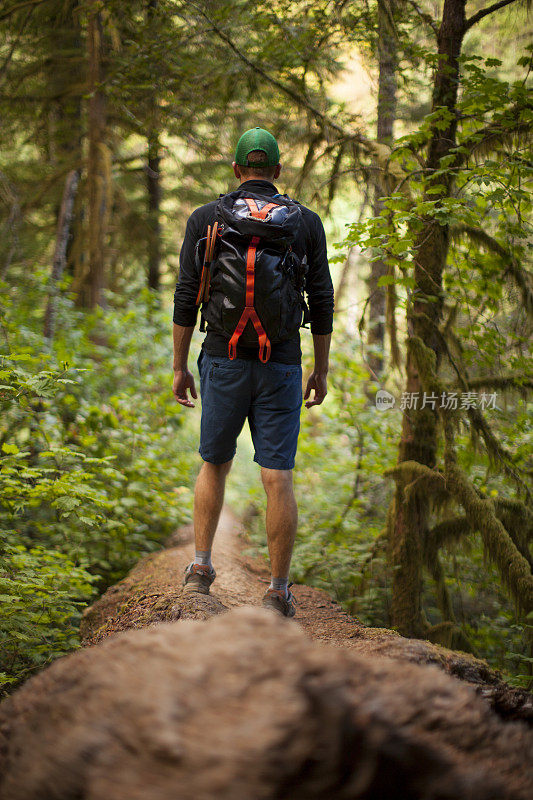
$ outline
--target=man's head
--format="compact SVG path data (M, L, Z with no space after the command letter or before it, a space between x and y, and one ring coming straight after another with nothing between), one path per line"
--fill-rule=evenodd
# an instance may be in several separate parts
M279 162L279 149L275 137L264 129L257 127L245 132L240 138L235 151L235 159L233 163L234 174L241 182L255 178L272 181L279 176L281 169Z

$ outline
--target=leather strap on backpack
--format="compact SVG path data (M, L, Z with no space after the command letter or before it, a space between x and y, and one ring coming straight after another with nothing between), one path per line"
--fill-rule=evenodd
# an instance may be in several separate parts
M209 298L210 272L210 265L214 255L214 250L218 226L218 222L215 222L212 229L209 224L207 228L206 245L204 259L200 281L199 289L196 300L196 306L203 302L207 302Z
M212 229L209 224L207 228L206 243L204 258L200 280L199 288L196 300L196 306L202 304L202 311L205 307L205 304L208 302L210 294L210 265L213 259L217 233L219 224L215 222ZM200 331L205 331L205 318L201 312Z

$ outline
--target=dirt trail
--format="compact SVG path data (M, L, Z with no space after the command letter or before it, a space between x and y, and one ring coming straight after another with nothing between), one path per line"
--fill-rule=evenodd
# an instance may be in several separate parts
M260 606L262 596L269 582L269 575L264 559L247 556L250 546L245 539L243 524L228 506L224 506L215 538L213 550L213 562L218 573L209 596L182 592L181 584L183 573L193 554L193 525L182 526L169 540L166 548L141 560L123 580L111 588L85 612L81 630L85 644L97 643L115 632L178 619L206 619L237 606ZM483 660L424 641L405 638L390 630L367 627L349 615L324 591L304 585L294 585L292 589L297 602L297 613L294 621L311 639L367 655L413 663L434 664L447 673L475 685L478 692L488 700L499 716L509 719L522 719L533 723L533 702L530 693L509 686Z

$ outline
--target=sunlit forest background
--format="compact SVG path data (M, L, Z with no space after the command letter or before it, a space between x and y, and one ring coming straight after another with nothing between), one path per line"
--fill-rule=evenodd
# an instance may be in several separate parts
M282 166L278 188L320 213L325 223L336 305L327 398L322 406L303 411L295 477L300 523L291 579L323 588L362 622L477 654L518 685L529 686L533 672L533 622L530 350L533 290L530 267L532 150L531 145L533 36L527 3L447 0L328 0L253 2L154 0L5 0L0 9L0 607L0 673L6 692L51 660L77 646L79 617L87 604L124 575L141 555L159 548L178 525L191 519L194 481L201 462L198 449L200 401L193 410L177 405L172 394L172 300L185 221L197 206L236 186L230 165L240 133L259 124L279 140ZM247 521L250 548L265 553L263 489L246 427L228 483L227 500ZM304 379L312 369L312 336L302 329ZM196 359L204 335L195 331L189 363L198 383ZM389 392L385 406L376 402L377 389Z

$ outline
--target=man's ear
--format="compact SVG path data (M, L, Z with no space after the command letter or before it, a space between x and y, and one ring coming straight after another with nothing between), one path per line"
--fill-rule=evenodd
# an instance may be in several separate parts
M236 180L242 180L242 179L239 167L235 161L231 163L233 164L232 165L235 177L238 179Z
M274 176L274 180L276 180L279 176L282 168L281 164L278 164L275 169Z

